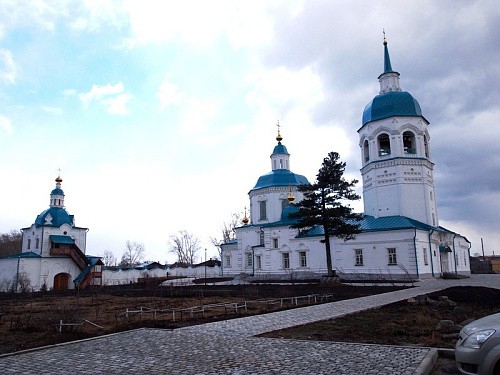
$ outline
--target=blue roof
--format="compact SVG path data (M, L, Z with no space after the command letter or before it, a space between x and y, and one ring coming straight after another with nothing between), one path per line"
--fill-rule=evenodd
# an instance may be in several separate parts
M278 143L275 147L273 151L273 154L284 154L289 155L285 146L279 142Z
M60 235L50 235L49 237L51 242L56 244L67 244L71 245L75 244L75 241L70 236Z
M63 195L64 197L64 193L63 190L59 188L56 188L51 191L51 195Z
M394 216L380 217L376 218L366 214L359 223L360 225L361 232L371 232L395 230L410 229L416 229L430 231L430 230L441 231L447 231L446 229L439 227L434 227L416 220L403 216ZM323 236L324 234L323 226L315 226L305 233L303 233L298 237L306 237Z
M367 104L363 112L362 125L364 125L369 122L383 119L395 116L422 116L420 105L412 95L405 91L394 91L377 95L371 102Z
M64 224L68 224L73 226L73 221L74 215L69 215L65 209L61 207L51 207L38 215L35 221L35 227L48 226L59 227ZM49 214L52 219L47 221Z
M38 254L33 252L24 252L22 253L12 254L4 256L0 256L0 259L15 258L38 258L42 257Z
M260 177L252 190L255 190L275 186L296 186L309 183L306 177L294 173L288 170L284 169L278 169Z

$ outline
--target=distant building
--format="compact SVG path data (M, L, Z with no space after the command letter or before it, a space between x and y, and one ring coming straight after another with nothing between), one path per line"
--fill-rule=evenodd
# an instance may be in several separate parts
M86 236L88 229L75 226L74 215L69 215L64 206L64 193L61 187L62 178L56 177L56 187L50 192L50 207L36 217L35 222L30 227L21 229L22 233L22 253L0 258L0 290L12 290L17 291L21 289L36 290L63 290L77 288L84 288L89 285L102 285L102 262L99 257L85 256L86 246Z
M387 44L384 39L384 71L379 77L380 93L364 108L361 127L358 131L362 165L361 171L363 187L364 219L361 223L361 231L352 242L332 237L332 261L337 273L346 279L397 279L438 277L446 273L470 275L469 252L470 244L466 237L439 226L430 145L429 123L423 115L419 103L410 93L401 90L399 82L400 74L392 69ZM256 184L249 192L250 206L250 219L245 217L244 225L235 229L237 239L222 245L223 275L245 274L261 278L272 277L305 278L326 273L326 258L322 227L314 227L305 234L289 227L295 222L288 215L297 209L290 202L299 201L303 198L298 190L300 184L308 183L306 177L291 172L290 155L278 130L277 143L271 155L271 172L259 177Z

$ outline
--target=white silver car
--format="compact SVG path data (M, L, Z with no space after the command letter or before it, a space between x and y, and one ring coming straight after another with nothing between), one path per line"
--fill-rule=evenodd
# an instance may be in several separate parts
M465 374L472 375L500 375L500 312L477 320L463 327L460 333L460 337L455 348L455 358L459 371Z

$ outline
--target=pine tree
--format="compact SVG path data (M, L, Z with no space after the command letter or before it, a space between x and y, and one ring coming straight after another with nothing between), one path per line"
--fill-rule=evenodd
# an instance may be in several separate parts
M296 204L298 211L289 216L300 219L291 228L301 229L306 231L315 226L321 226L324 230L324 239L320 241L325 243L328 276L334 276L332 264L330 237L343 238L345 241L354 239L356 234L360 232L360 226L359 222L362 218L361 214L354 213L348 202L361 199L353 189L358 180L347 181L344 177L346 163L339 160L339 154L335 152L330 152L323 162L316 177L316 183L298 186L299 190L304 194L304 199Z

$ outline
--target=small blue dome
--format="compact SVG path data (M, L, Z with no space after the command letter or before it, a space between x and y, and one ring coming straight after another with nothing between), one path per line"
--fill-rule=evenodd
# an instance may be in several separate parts
M363 113L362 122L363 127L368 122L384 119L395 116L422 116L422 114L420 106L416 99L412 97L412 95L404 91L395 91L393 92L389 92L377 95L365 108Z
M51 207L38 215L35 221L35 227L48 226L59 227L64 224L68 224L73 226L74 216L69 214L64 208L60 207Z
M64 197L64 193L62 189L58 188L55 188L57 189L53 189L51 192L51 195L63 195Z
M260 177L259 178L255 186L252 190L255 190L275 186L296 186L309 183L306 177L294 173L288 170L282 169L278 169Z
M273 151L273 154L284 154L289 155L285 146L280 143L282 142L278 142L278 143L275 147Z

